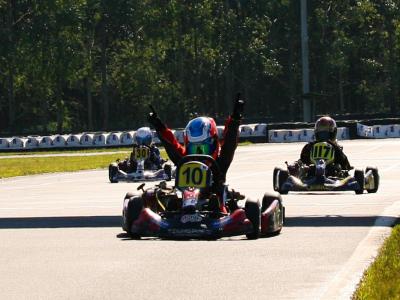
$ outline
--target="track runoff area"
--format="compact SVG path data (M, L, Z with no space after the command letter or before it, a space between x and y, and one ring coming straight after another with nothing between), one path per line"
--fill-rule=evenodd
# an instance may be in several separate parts
M88 299L164 298L171 299L242 299L246 297L253 299L349 299L364 270L370 263L400 213L399 198L400 158L398 154L400 139L382 140L355 140L341 142L352 165L358 168L378 166L381 178L380 188L376 194L356 195L352 192L330 193L291 193L283 196L286 213L286 223L280 235L256 240L247 240L244 236L211 241L182 241L151 239L129 240L120 228L123 197L127 191L134 191L139 184L125 183L112 184L108 182L107 170L101 170L19 177L0 181L0 261L2 268L0 283L0 296L5 299L50 299ZM272 171L275 166L284 166L284 162L297 160L303 144L258 144L238 148L227 178L230 187L254 198L261 198L264 192L272 190Z

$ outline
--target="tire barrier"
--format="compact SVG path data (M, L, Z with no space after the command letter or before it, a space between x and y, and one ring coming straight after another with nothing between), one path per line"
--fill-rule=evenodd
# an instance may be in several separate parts
M55 136L51 136L52 140L52 146L55 148L62 148L67 146L67 143L68 135L53 135Z
M379 139L388 138L399 138L400 136L400 124L380 125L374 125L370 126L359 123L357 123L357 135L362 138L381 138Z
M114 147L131 146L133 143L135 131L123 131L119 132L105 132L41 136L0 138L0 151L23 150L55 148L67 148ZM293 123L287 128L281 128L286 124L273 124L260 123L256 124L244 124L239 127L239 137L240 141L283 143L304 142L308 142L314 140L314 129L311 124L303 123L294 123L298 125L305 125L305 128L293 128ZM337 140L344 140L352 138L400 138L400 124L382 125L367 125L353 121L338 121L338 128ZM180 143L184 142L184 129L177 129L172 131ZM221 139L223 134L224 126L217 126L218 134ZM158 144L161 142L153 129L153 142Z
M131 145L133 144L133 140L135 132L136 131L126 131L122 133L120 137L120 145Z
M82 136L82 134L69 134L71 135L66 135L68 136L66 141L67 147L81 147L80 141Z
M121 140L122 132L113 132L109 134L108 134L106 138L106 144L112 146L117 146L121 144Z
M80 141L81 146L86 147L91 147L93 146L93 142L94 134L87 133L83 133L85 134L82 134Z
M99 147L103 147L107 145L107 142L106 144L108 134L104 133L95 133L93 137L93 145Z
M268 141L272 143L281 143L302 142L309 142L314 140L314 128L305 128L303 129L285 129L269 130ZM345 127L338 127L337 140L343 140L351 138L349 134L349 129Z
M9 148L10 141L8 140L10 139L4 138L0 138L0 149L5 149Z

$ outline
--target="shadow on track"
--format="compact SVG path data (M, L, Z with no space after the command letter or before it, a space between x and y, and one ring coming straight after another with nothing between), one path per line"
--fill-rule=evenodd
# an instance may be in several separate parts
M121 216L69 216L67 217L39 217L5 218L0 218L0 229L24 229L47 228L82 228L115 227L121 227Z
M69 216L65 217L32 217L10 218L0 218L0 229L20 229L55 228L98 228L121 227L121 216ZM318 215L310 215L308 216L302 216L286 217L284 227L365 227L369 227L373 226L378 216L362 216ZM395 217L387 216L380 216L385 224L395 224L397 219Z
M352 216L330 215L326 215L322 216L318 215L309 215L311 216L306 216L286 217L285 220L284 227L369 227L373 226L378 216ZM379 216L383 222L379 222L386 224L395 224L397 218L390 216Z

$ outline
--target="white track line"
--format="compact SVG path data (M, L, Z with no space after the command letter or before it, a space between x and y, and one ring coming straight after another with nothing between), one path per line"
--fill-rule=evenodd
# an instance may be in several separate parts
M400 201L397 201L389 207L387 207L381 215L376 220L372 228L367 235L361 242L346 263L322 291L320 295L317 299L351 299L352 296L365 271L376 257L384 239L388 237L391 233L395 219L400 217Z

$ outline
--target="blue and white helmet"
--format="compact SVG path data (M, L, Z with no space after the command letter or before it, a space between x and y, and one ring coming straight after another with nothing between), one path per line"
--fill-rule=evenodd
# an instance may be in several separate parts
M216 124L213 118L205 117L198 117L191 120L187 125L185 129L185 135L184 139L187 154L204 154L213 156L215 160L218 155L219 149L218 134Z
M136 131L134 140L136 144L140 146L141 145L150 146L152 143L152 133L149 127L141 127Z

